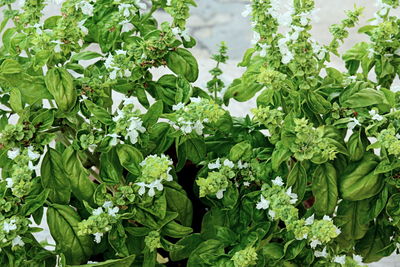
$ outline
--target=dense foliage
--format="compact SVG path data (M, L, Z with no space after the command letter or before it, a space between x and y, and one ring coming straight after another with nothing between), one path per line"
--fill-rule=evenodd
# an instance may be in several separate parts
M227 47L223 42L214 58L217 66L210 71L212 78L204 89L193 85L199 74L198 63L189 50L197 43L188 33L185 25L193 0L154 0L145 3L138 0L53 0L60 8L60 15L44 18L43 10L47 4L44 0L24 0L17 5L13 0L0 0L5 16L1 24L0 75L1 98L0 123L0 163L2 178L0 185L0 266L192 266L357 266L376 261L395 252L400 241L400 131L399 88L392 85L400 74L400 19L389 12L400 5L398 0L379 0L377 11L370 24L359 29L371 41L359 43L341 55L338 48L358 21L362 8L346 12L346 18L329 28L333 36L331 44L323 45L312 39L310 32L315 15L314 0L296 0L283 11L278 0L253 0L242 15L251 17L254 34L253 47L247 50L239 66L246 69L243 75L226 87L220 66L227 62ZM257 96L257 108L251 110L253 115L240 118L231 116L226 107L232 99L242 102ZM45 242L39 243L33 234L41 230L33 225L42 221L44 213L56 245L53 250ZM329 64L331 56L342 57L347 70L343 73ZM159 8L171 15L171 21L158 24L153 15ZM156 68L168 68L171 72L157 79L152 76Z

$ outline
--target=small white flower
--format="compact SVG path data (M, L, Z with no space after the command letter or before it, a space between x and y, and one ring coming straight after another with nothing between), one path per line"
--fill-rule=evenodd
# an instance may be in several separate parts
M218 157L215 163L209 163L208 165L208 169L219 169L221 167L220 160Z
M261 38L260 34L259 33L254 31L253 34L253 38L251 42L252 45L253 43L253 45L257 43L258 43Z
M107 137L111 137L110 145L112 146L116 146L118 144L119 140L118 138L120 137L120 136L114 133L115 134L107 134L106 137L109 136Z
M40 166L38 165L34 166L32 162L30 160L28 163L28 169L32 171L38 170Z
M126 69L124 71L124 77L128 77L127 78L131 76L132 72L130 70Z
M7 233L10 233L8 232L13 231L17 229L17 227L15 223L17 221L13 220L10 220L9 224L8 222L4 222L3 227L3 231Z
M289 187L286 192L287 195L291 198L290 202L291 204L295 204L297 202L298 198L297 194L296 193L292 193L292 189L293 188Z
M303 16L302 16L300 20L300 24L305 27L306 26L308 25L308 18Z
M305 221L305 225L312 225L314 222L314 213L312 216L308 217Z
M261 57L265 57L267 54L267 49L270 48L270 45L266 44L259 44L260 48L261 48L260 55Z
M6 187L7 188L12 188L14 184L14 180L13 182L12 178L6 178L5 181L7 182Z
M143 3L139 0L135 0L134 3L139 9L146 9L147 7L148 6L144 3Z
M242 162L240 159L237 163L239 169L243 169L248 167L248 163L246 162L242 163Z
M244 17L246 17L250 15L252 11L252 9L251 5L246 5L245 8L245 10L240 14Z
M377 110L370 110L369 113L371 117L372 115L372 120L382 121L384 118L384 117L380 115L375 111Z
M102 207L98 207L98 208L93 210L92 212L92 216L93 215L97 216L103 213L103 211Z
M82 13L85 15L89 16L93 16L94 7L89 2L85 1L78 2L75 6L76 9L81 9Z
M7 155L9 159L13 160L18 156L20 155L20 149L18 148L14 148L10 150L7 153Z
M361 126L360 122L355 118L351 118L351 120L347 125L348 129L352 130L357 126Z
M40 158L40 154L35 152L34 153L34 148L31 146L29 146L28 149L28 156L30 160L36 160Z
M272 181L273 185L282 186L284 185L282 178L279 176L278 176L273 180Z
M87 35L89 31L88 32L88 28L84 26L84 24L86 20L82 20L78 22L77 27L81 30L84 35Z
M181 122L185 124L181 127L182 132L187 134L191 133L193 129L192 130L192 126L190 122L186 122L185 121Z
M283 26L290 26L292 22L292 12L290 11L285 12L282 16L281 14L278 18L278 23Z
M188 32L188 31L187 27L186 29L180 32L180 36L187 42L189 42L191 40L190 36Z
M175 27L171 29L171 30L174 35L178 35L181 31L179 27Z
M246 181L242 183L244 184L243 185L246 187L250 186L250 183Z
M291 62L294 58L293 54L290 52L286 53L285 53L282 58L282 62L283 64L287 64Z
M326 251L326 247L323 247L325 248L321 251L315 251L314 254L315 257L322 257L326 258L328 255L328 253Z
M117 76L117 70L113 70L110 74L109 77L111 80L115 80Z
M104 66L108 69L114 68L113 67L112 65L114 64L113 62L114 58L113 58L112 54L109 54L104 63Z
M112 208L113 206L113 205L112 201L105 201L103 205L102 204L103 207L109 209L107 208Z
M269 208L270 202L269 200L265 199L263 195L261 195L260 201L257 203L256 208L257 209L263 209L265 210Z
M230 168L234 168L234 163L231 161L227 159L225 159L223 163L223 165L229 167Z
M198 97L191 97L190 100L192 103L200 103L202 100L202 98Z
M322 244L319 240L315 239L313 239L310 244L311 248L315 249L314 248L318 245L321 245Z
M276 214L273 210L269 210L268 213L271 218L274 219Z
M130 21L128 20L124 20L120 22L119 21L119 25L122 25L121 33L127 32L130 31L131 27Z
M340 236L341 232L340 228L336 227L335 232L338 236L339 234Z
M138 131L134 130L133 131L129 131L127 134L127 138L129 139L132 144L136 144L138 141L139 134Z
M50 2L57 5L61 5L64 1L65 0L50 0Z
M172 106L172 110L175 111L183 109L185 105L185 104L181 102L177 104Z
M63 44L65 44L59 40L54 40L52 41L51 42L51 43L55 43L56 45L54 48L54 52L56 53L60 53L62 51L61 46Z
M332 221L332 218L330 216L326 215L324 215L322 219L323 220L328 221Z
M41 28L43 27L43 23L37 23L32 26L36 29L36 33L40 35L44 32L43 31Z
M23 242L21 237L20 236L16 236L12 241L12 247L18 246L22 246L21 247L25 245L25 243Z
M391 91L396 93L400 91L400 86L392 86L390 89Z
M218 199L222 199L223 198L223 194L226 190L227 189L222 189L220 190L216 193L217 200Z
M140 196L144 194L146 190L145 187L146 189L146 184L143 182L134 183L140 187L138 193Z
M115 217L116 217L117 213L118 213L119 209L118 207L113 207L115 208L108 208L108 211L107 211L110 216Z
M353 254L353 259L356 263L357 261L357 264L362 265L363 263L363 258L359 255L357 255Z
M127 51L120 49L118 50L117 50L114 52L118 55L126 55L127 53Z
M194 131L195 129L196 134L201 135L203 134L204 125L200 122L202 121L197 120L193 127Z
M133 5L129 4L121 3L123 4L119 4L118 8L119 12L122 12L122 15L125 17L129 17L130 15L130 10L129 10L132 6Z
M341 255L343 256L336 256L333 258L333 262L338 263L342 265L344 265L346 262L346 255Z
M101 241L102 236L103 238L103 233L100 233L98 232L93 234L95 238L94 237L94 241L97 243L100 243Z

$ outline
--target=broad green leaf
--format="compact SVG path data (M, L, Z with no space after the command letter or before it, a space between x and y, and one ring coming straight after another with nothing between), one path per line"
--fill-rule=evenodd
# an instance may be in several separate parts
M192 222L193 210L192 203L188 197L187 197L186 193L183 189L181 190L167 186L164 188L166 197L168 210L170 210L178 213L179 214L177 218L177 220L185 226L191 226Z
M52 205L48 207L47 214L47 222L52 236L56 242L57 249L65 255L68 264L81 264L87 262L91 255L93 250L93 241L91 236L87 235L82 236L78 235L78 224L81 220L81 219L74 209L69 206L65 205L52 204Z
M298 201L302 201L303 198L306 190L307 182L307 174L305 168L303 167L301 162L296 162L296 163L289 173L287 180L287 185L288 187L292 187L292 191L298 195Z
M386 99L385 94L381 91L369 88L365 88L356 93L355 93L348 98L342 103L343 107L355 108L366 107L374 105L383 104L389 104Z
M45 81L47 89L53 96L60 110L66 112L70 111L76 103L77 95L75 87L73 83L73 78L71 74L67 70L63 68L51 68L47 73L45 77Z
M271 160L272 164L272 169L275 171L277 171L282 163L287 160L288 160L292 153L291 152L286 146L285 147L281 141L279 141L276 145L276 146L272 154Z
M196 60L191 53L187 50L183 48L177 48L177 49L168 53L166 59L167 65L175 74L180 75L186 78L189 82L193 82L197 80L199 71L198 65Z
M365 235L368 230L369 221L365 219L368 218L369 206L369 201L365 200L359 201L351 201L343 200L338 206L337 215L335 219L335 225L341 229L341 233L340 237L346 240L356 240L361 239Z
M157 123L158 120L163 112L163 102L161 101L157 101L148 109L147 113L143 116L142 120L143 122L143 126L146 128L148 128L152 126Z
M17 74L21 72L22 72L23 69L21 65L16 61L12 59L8 59L4 60L0 67L0 73L3 74Z
M13 111L17 112L17 113L22 111L24 106L23 102L22 101L22 96L20 90L16 88L13 88L10 93L10 105L13 110Z
M123 267L132 266L130 265L134 262L136 255L131 255L127 257L120 259L114 259L108 260L101 262L88 264L80 265L68 265L65 267Z
M332 214L334 211L338 200L337 177L336 170L332 164L328 163L324 163L316 168L313 174L312 185L312 190L315 197L315 202L313 206L315 210L318 215Z
M50 190L49 198L53 202L61 204L67 204L69 203L71 191L70 186L70 182L64 169L62 162L62 155L57 151L51 148L49 148L45 156L41 165L41 178L43 187Z
M213 266L213 262L217 260L218 257L225 254L224 247L223 243L217 240L211 239L200 243L195 250L193 250L189 257L188 264L187 262L187 267L204 267Z
M93 203L93 195L97 186L90 180L89 176L89 172L83 167L81 162L78 156L76 151L71 147L66 148L62 155L62 161L70 183L72 193L81 201L85 200L87 202L91 204Z
M132 146L127 144L121 144L116 147L116 149L119 160L122 166L130 172L135 175L138 176L140 173L141 168L139 164L143 161L143 156L141 152L139 150Z
M91 51L85 51L83 52L77 53L73 55L70 59L71 63L73 61L86 60L90 60L95 58L102 57L102 55L98 53Z
M101 122L107 125L109 125L113 123L112 117L108 111L102 107L99 106L88 100L84 100L84 102L89 111L93 114L93 116Z
M204 241L201 237L199 233L195 233L187 236L181 239L176 243L177 247L178 248L170 253L170 257L172 261L179 261L188 258L192 252L196 249L198 245Z

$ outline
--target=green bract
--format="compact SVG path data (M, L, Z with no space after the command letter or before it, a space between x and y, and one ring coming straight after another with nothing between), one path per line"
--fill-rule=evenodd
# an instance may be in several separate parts
M212 57L216 65L209 71L212 77L203 88L193 85L199 76L198 63L190 50L196 43L185 27L193 0L72 0L54 1L60 8L59 15L43 18L46 1L21 0L20 8L14 10L15 0L0 1L4 19L0 25L2 44L0 51L0 194L0 266L146 266L233 267L264 266L361 266L397 252L400 247L400 133L400 87L393 82L400 76L400 19L390 14L400 5L399 0L378 0L375 17L358 31L370 38L340 55L339 46L349 34L349 29L357 25L362 8L347 12L343 21L328 28L333 36L330 44L319 44L310 34L315 13L313 0L294 0L283 10L279 0L252 0L242 15L251 17L254 37L239 66L245 68L244 74L225 86L221 64L228 63L227 47L224 42ZM244 102L257 96L251 117L232 117L227 106L231 99ZM36 240L34 223L46 223L55 242L54 249ZM347 71L341 71L328 65L333 54L342 58ZM153 12L162 9L171 16L171 22L157 23ZM152 71L157 68L168 68L171 72L155 80Z

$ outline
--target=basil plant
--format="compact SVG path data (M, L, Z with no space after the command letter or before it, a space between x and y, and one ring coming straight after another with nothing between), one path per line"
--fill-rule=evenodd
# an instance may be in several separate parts
M400 19L391 14L400 5L399 0L379 0L376 15L358 31L370 38L341 54L339 47L357 24L363 8L347 11L342 21L331 26L332 42L320 45L310 34L315 15L314 0L294 0L283 10L279 0L252 0L242 15L252 18L253 48L248 49L239 65L246 71L229 85L223 83L221 64L227 63L227 47L223 42L213 58L216 67L210 70L211 78L203 89L194 85L199 73L198 63L190 51L197 41L187 33L186 23L193 0L52 0L59 9L59 15L44 18L44 9L48 3L42 0L0 0L4 14L0 27L3 42L0 51L0 173L0 265L13 267L82 266L128 267L133 266L245 267L250 266L363 266L399 251L400 237L400 87L395 85L400 73ZM231 100L242 102L255 98L257 105L247 117L231 117L227 107ZM38 224L46 224L56 245L37 240ZM160 9L172 16L170 21L158 23L153 13ZM343 60L346 71L335 69L330 62L333 55ZM169 69L168 74L154 78L156 68Z

